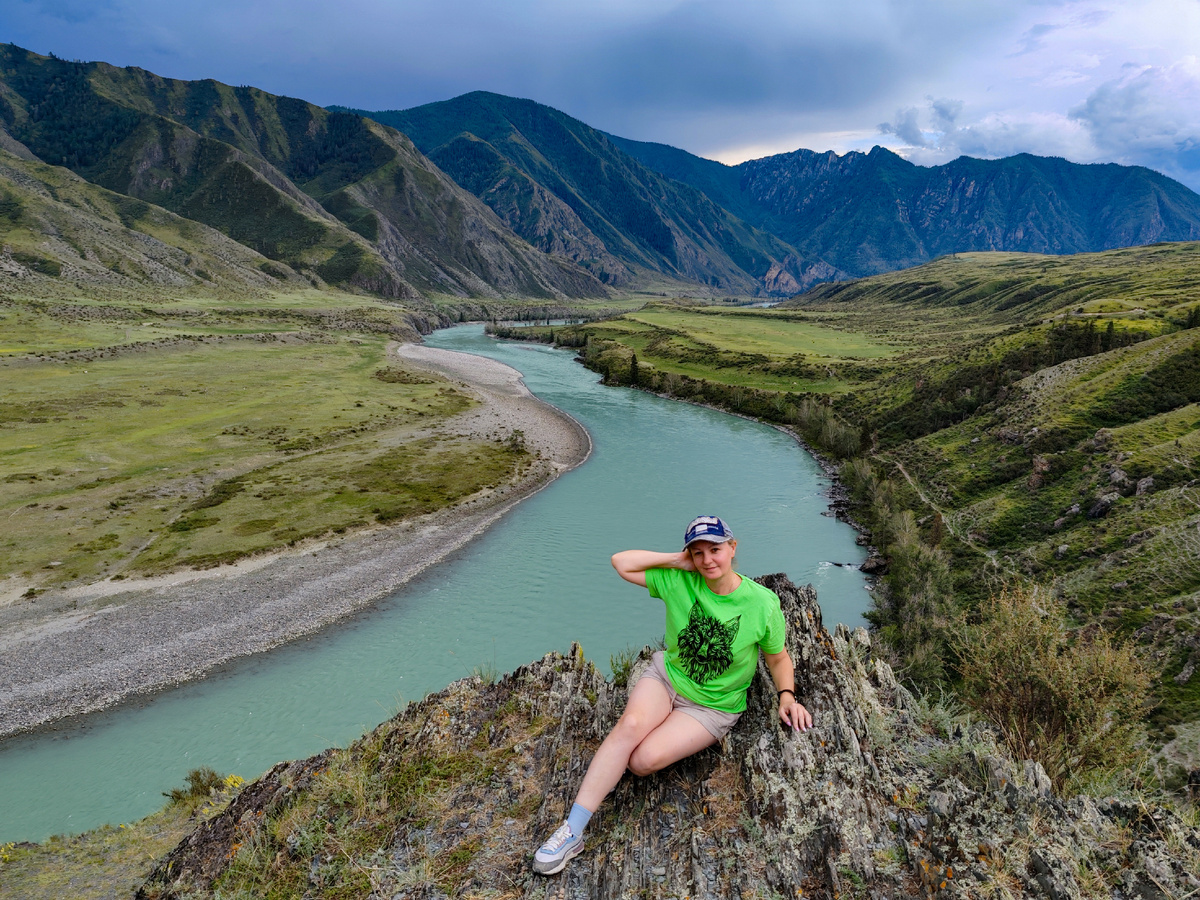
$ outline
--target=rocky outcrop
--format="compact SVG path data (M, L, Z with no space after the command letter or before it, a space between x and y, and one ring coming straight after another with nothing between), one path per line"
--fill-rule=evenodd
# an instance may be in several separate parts
M591 822L585 853L549 881L529 872L531 850L562 818L595 747L622 711L626 689L604 679L575 646L566 656L552 654L489 685L478 678L463 680L411 707L347 749L277 766L241 793L224 813L200 827L159 864L137 896L156 898L281 891L293 896L456 897L499 891L510 897L899 897L1044 896L1179 897L1199 889L1200 832L1150 802L1056 798L1042 769L1033 761L1014 761L998 750L985 729L952 726L898 685L888 665L873 656L866 631L825 631L812 587L797 588L781 575L762 578L783 600L801 697L815 716L815 728L800 735L781 728L774 711L774 691L763 665L750 690L748 711L723 744L643 780L627 776Z

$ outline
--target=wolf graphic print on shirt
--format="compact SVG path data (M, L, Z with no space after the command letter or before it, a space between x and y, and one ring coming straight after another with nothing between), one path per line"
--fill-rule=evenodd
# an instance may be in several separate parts
M679 662L690 678L698 684L704 684L722 674L733 662L732 646L739 629L740 615L724 623L705 613L697 602L690 608L688 625L679 632L677 639Z

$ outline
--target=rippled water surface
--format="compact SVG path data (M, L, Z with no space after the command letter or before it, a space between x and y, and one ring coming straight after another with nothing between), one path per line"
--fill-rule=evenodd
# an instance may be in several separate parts
M435 333L427 344L490 356L519 369L532 392L576 417L590 431L596 448L588 462L521 504L481 537L389 598L314 637L232 664L210 677L53 730L0 743L0 841L29 840L139 818L162 805L162 792L180 784L189 769L202 765L252 778L280 759L307 756L331 745L347 743L404 705L484 666L504 671L579 640L586 655L606 669L612 652L653 641L664 632L661 604L613 574L607 558L617 550L633 547L676 549L690 517L712 513L724 516L739 538L738 570L748 576L780 571L816 586L827 623L859 624L868 599L860 572L840 565L863 559L851 528L824 515L828 482L812 459L788 436L761 424L631 390L601 386L569 353L542 346L495 342L483 335L481 326L463 326Z

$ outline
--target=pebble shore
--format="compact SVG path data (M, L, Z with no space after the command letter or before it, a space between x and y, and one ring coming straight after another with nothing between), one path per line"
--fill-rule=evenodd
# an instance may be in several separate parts
M481 404L451 420L442 432L477 437L505 436L519 429L536 461L520 482L477 496L464 504L410 521L213 570L180 573L141 581L108 582L46 594L36 606L14 603L0 610L0 738L49 725L59 719L103 709L130 698L202 676L221 664L312 633L384 597L488 528L512 507L588 457L592 443L585 429L570 416L532 396L514 369L494 360L407 343L397 351L409 364L442 374L479 399Z

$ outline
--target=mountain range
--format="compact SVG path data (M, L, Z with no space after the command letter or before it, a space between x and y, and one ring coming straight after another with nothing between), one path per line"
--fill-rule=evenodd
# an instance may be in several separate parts
M729 291L792 293L810 284L842 275L816 258L804 258L794 248L770 234L748 226L699 189L657 173L620 149L607 135L566 114L537 103L486 92L475 92L403 111L353 111L404 132L439 167L489 205L517 233L545 251L572 258L611 285L626 286L651 271Z
M802 150L728 166L675 148L613 136L539 103L480 91L411 109L376 112L319 106L245 86L164 78L138 68L68 61L0 44L0 221L6 270L156 282L313 283L405 300L431 296L577 298L656 286L744 295L791 295L819 283L904 268L943 254L972 250L1010 250L1061 254L1200 237L1200 195L1149 169L1114 165L1086 165L1024 155L997 160L959 159L942 167L918 167L882 148L840 155Z
M1200 239L1200 196L1178 182L1144 167L1109 164L1083 164L1023 154L992 161L963 157L941 166L919 167L878 145L868 153L818 153L803 149L729 166L662 144L639 142L608 135L613 144L665 176L696 187L725 209L851 275L859 277L910 267L949 253L976 251L1009 251L1056 254L1100 251L1157 242Z
M605 288L593 276L567 260L540 252L511 232L486 206L429 162L404 135L362 117L329 111L303 101L212 81L181 81L163 78L141 69L71 62L0 44L0 122L3 146L16 155L67 168L94 185L207 225L259 254L262 271L399 298L416 298L422 295L568 297L603 295ZM25 204L23 186L6 178L4 187L14 203ZM30 220L26 227L45 232L48 225ZM126 225L140 231L135 216Z

